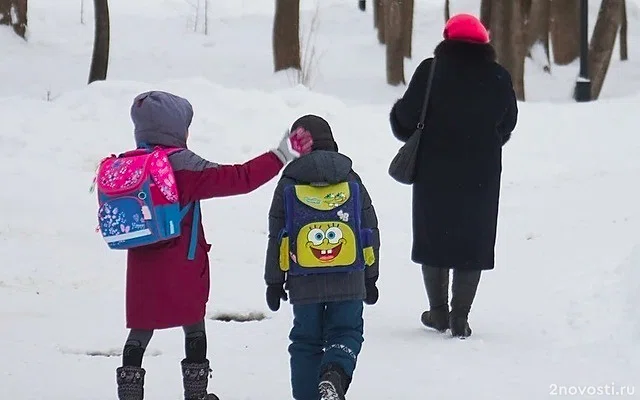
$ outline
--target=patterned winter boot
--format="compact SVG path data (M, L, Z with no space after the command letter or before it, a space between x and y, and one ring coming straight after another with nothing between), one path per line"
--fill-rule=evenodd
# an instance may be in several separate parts
M208 380L212 371L208 359L200 363L194 363L184 359L181 363L183 379L184 395L185 400L219 400L219 398L214 394L207 393Z
M144 384L145 370L139 367L131 366L117 367L116 373L117 391L119 400L143 400L144 396Z
M330 364L323 368L319 384L320 400L345 400L345 395L351 380L346 376L341 367L331 364Z

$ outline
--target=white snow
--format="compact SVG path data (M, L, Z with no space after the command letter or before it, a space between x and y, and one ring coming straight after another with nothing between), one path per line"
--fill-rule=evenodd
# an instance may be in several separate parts
M384 50L375 39L370 1L366 13L359 12L356 2L323 1L317 10L316 53L322 55L316 65L312 90L291 84L292 74L272 74L271 37L273 1L241 0L209 3L209 35L193 32L194 0L135 1L111 0L112 40L109 80L86 86L93 36L92 6L85 4L85 25L80 24L80 4L77 0L30 0L29 42L16 38L9 28L1 27L0 144L3 154L0 171L6 185L0 193L0 254L4 255L0 278L0 386L3 399L115 399L115 373L124 339L124 252L110 251L95 230L96 196L88 191L98 159L133 146L129 103L138 92L150 89L169 90L190 99L196 110L189 144L198 153L217 162L241 162L275 145L283 130L304 112L324 115L332 125L342 151L352 157L377 206L382 236L380 302L366 309L365 340L349 399L543 399L557 392L584 398L606 398L605 391L632 392L640 382L640 219L638 105L640 101L640 69L635 51L640 35L637 3L629 1L630 61L619 63L616 50L600 102L575 104L571 99L579 62L565 67L552 66L551 76L528 60L526 84L530 102L520 104L519 124L504 152L504 170L496 269L484 274L470 322L475 333L464 342L423 329L418 318L427 305L418 267L410 262L410 190L389 179L386 167L400 144L391 137L387 117L391 104L405 89L388 87L384 81ZM260 321L238 322L208 321L209 353L214 371L211 387L223 400L290 398L287 345L292 313L286 303L277 314L269 311L264 300L263 265L269 204L276 180L247 196L206 201L203 210L212 267L210 317L239 316ZM147 399L181 397L179 365L183 350L181 329L156 332L145 359ZM406 79L440 39L442 1L417 1L413 59L406 64ZM303 33L316 12L316 1L302 0ZM478 10L473 1L452 1L453 12ZM590 18L595 19L599 3L591 2Z

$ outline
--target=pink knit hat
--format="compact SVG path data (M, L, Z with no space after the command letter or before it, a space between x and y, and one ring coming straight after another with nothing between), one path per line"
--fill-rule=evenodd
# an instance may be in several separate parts
M443 37L448 40L460 41L483 44L487 44L490 40L488 32L482 23L475 17L469 14L457 14L448 20L444 28Z

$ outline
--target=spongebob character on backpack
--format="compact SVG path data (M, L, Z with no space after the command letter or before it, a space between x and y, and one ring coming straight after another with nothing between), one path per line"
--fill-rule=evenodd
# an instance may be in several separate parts
M313 139L312 152L294 161L285 168L274 194L269 216L269 239L265 264L266 297L269 308L273 311L279 310L281 300L291 300L294 316L293 328L290 333L291 381L293 398L297 400L343 399L351 382L363 341L363 302L374 305L379 297L376 283L378 276L378 251L380 243L377 216L369 195L359 176L352 169L352 160L339 152L329 125L324 119L314 115L307 115L298 119L291 128L292 133L300 129L308 131Z

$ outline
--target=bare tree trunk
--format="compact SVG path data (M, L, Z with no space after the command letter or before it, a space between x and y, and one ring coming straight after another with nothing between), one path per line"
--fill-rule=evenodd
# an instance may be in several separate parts
M491 25L493 29L492 37L499 63L507 69L512 77L515 92L518 99L523 101L525 100L524 79L524 63L526 52L524 28L524 18L520 1L508 0L494 0L491 12Z
M11 26L17 35L26 40L28 2L27 0L0 0L0 25L7 25Z
M531 58L535 55L531 53L531 49L537 44L541 44L544 48L546 57L544 70L549 73L550 69L550 55L549 40L550 18L550 0L532 0L530 9L528 15L526 34L526 47Z
M378 0L371 0L373 4L373 16L374 28L377 29L379 28L379 19L380 5L380 1Z
M193 32L196 33L198 28L199 22L200 1L201 0L197 0L197 3L195 7L195 13L193 27Z
M622 0L622 17L620 31L620 60L624 61L628 60L628 22L626 6L626 0Z
M450 0L445 0L444 11L444 15L445 23L451 18L450 9Z
M276 72L292 68L301 70L300 51L299 26L299 0L276 0L276 6L273 29L273 39L274 71Z
M402 13L403 11L402 20L402 32L404 55L407 58L411 59L412 55L412 36L413 28L414 6L414 0L402 0Z
M385 31L386 47L386 59L387 83L393 86L406 83L404 75L404 49L402 35L402 9L401 0L385 0L385 5L386 27Z
M482 23L489 32L491 29L492 14L493 2L496 0L481 0L481 4L480 17Z
M622 11L622 7L623 3L619 0L602 0L597 19L591 39L589 53L589 69L591 77L592 89L591 93L593 100L597 100L601 92L611 59L617 33L621 23Z
M385 34L386 26L385 9L386 11L385 2L389 0L374 0L374 18L375 26L378 30L377 35L378 33L378 40L380 44L384 44L386 35Z
M533 0L520 0L520 4L523 18L525 25L526 26L528 22L529 18L530 11L532 6L532 1L535 1Z
M27 22L28 6L28 0L14 0L15 8L15 13L18 20L14 21L13 28L16 34L17 34L24 39L26 39Z
M94 0L94 10L95 18L94 39L93 52L88 82L89 84L98 80L106 80L109 60L110 34L110 22L108 0Z
M204 0L204 34L207 35L208 35L208 12L209 0Z
M557 65L567 65L579 58L580 50L580 0L551 0L550 7L550 31L554 60Z

